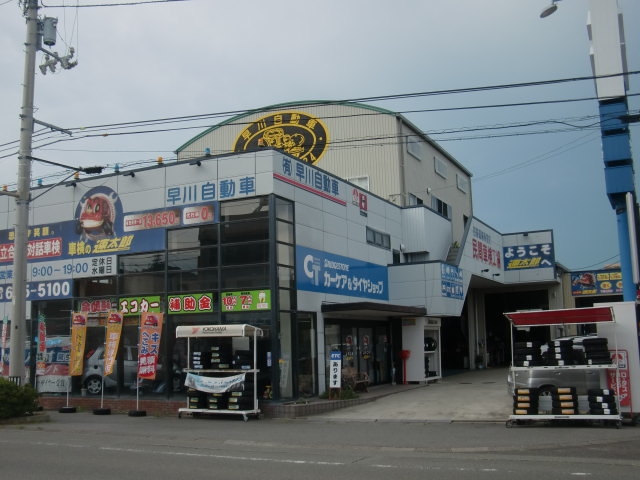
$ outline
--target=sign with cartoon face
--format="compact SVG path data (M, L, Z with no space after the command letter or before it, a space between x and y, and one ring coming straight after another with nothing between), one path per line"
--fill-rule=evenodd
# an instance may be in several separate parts
M271 147L282 151L296 158L315 165L325 152L329 141L328 131L325 125L317 118L305 113L296 111L280 111L262 117L251 123L240 133L233 146L233 152L254 151L262 147Z

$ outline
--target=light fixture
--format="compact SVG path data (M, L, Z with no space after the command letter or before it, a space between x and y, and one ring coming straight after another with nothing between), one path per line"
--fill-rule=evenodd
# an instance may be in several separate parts
M132 171L125 173L124 176L129 176L133 178L135 177L135 172L133 171Z
M194 160L189 163L189 165L194 165L201 166L201 161L199 160Z
M502 274L498 273L496 273L491 275L494 277L498 277Z
M163 164L163 158L164 157L161 156L157 157L157 164L158 166L162 166Z
M552 0L552 3L544 9L542 11L540 14L540 18L545 18L553 13L558 9L557 2L561 0Z
M490 272L489 271L488 267L487 269L482 269L481 272L482 273Z
M118 163L117 162L114 166L114 171L117 175L120 171L120 167Z

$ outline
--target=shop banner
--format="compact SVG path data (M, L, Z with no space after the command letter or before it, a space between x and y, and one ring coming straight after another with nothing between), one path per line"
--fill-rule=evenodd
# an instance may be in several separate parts
M107 376L113 373L113 368L115 363L117 352L122 330L123 320L123 316L121 312L115 311L110 311L107 318L106 337L106 349L104 361L104 375Z
M255 290L251 291L223 292L221 294L221 301L224 311L240 312L243 311L250 311L269 310L271 306L271 294L270 290Z
M233 391L242 391L244 387L245 375L244 373L232 376L224 377L207 377L190 373L187 374L185 381L185 386L204 392L211 393L223 393Z
M8 318L6 315L3 319L2 327L1 340L0 363L0 374L4 374L4 358L7 345Z
M78 376L83 374L84 353L86 340L86 334L87 318L85 312L74 312L72 315L71 340L71 349L69 363L69 376Z
M163 313L142 312L141 317L139 348L138 371L138 378L154 380L156 376L163 320Z
M40 376L45 375L46 365L46 326L45 319L44 315L40 314L38 316L38 331L37 344L36 367L36 376Z

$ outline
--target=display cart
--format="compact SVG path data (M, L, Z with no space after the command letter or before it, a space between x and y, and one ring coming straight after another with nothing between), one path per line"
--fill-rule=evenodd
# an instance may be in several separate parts
M517 365L514 359L515 345L513 328L522 328L560 326L586 324L613 324L615 321L613 308L609 306L587 308L552 310L542 310L505 313L512 325L511 345L512 359L510 370L515 381L517 372L522 371L533 373L537 370L550 370L554 373L561 373L573 370L595 370L600 379L600 384L604 387L603 391L607 391L607 372L612 372L619 384L617 364L613 363L610 358L603 364L561 365L539 365L534 361L523 360L524 365ZM619 428L622 421L619 397L615 395L615 409L610 409L610 413L595 414L591 413L584 413L584 408L580 409L579 405L584 405L587 396L581 395L575 395L579 401L575 401L575 408L559 408L560 412L556 413L530 413L530 409L526 407L520 411L516 406L516 399L519 394L517 389L514 393L514 412L506 423L507 427L535 421L601 421L612 424ZM533 393L527 391L526 387L520 390L524 397L525 402L537 403L538 398L527 399L527 395ZM550 405L546 406L540 404L540 411L548 412ZM617 343L614 336L614 353L617 358ZM566 386L568 397L575 396L569 391L572 387Z
M186 408L180 408L178 412L179 419L184 414L194 417L206 414L227 415L241 415L246 422L250 416L260 417L257 393L257 337L264 335L262 329L246 324L238 325L211 325L177 326L176 331L176 338L186 338L189 366L184 370L186 374L185 385L188 389ZM194 343L199 344L198 348L194 348Z

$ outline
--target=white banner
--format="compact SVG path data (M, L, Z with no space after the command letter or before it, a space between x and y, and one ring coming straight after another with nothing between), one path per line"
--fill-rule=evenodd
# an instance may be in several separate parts
M204 392L211 393L222 393L232 391L242 391L245 378L245 374L244 373L232 376L224 377L207 377L190 373L187 373L185 381L185 386Z

